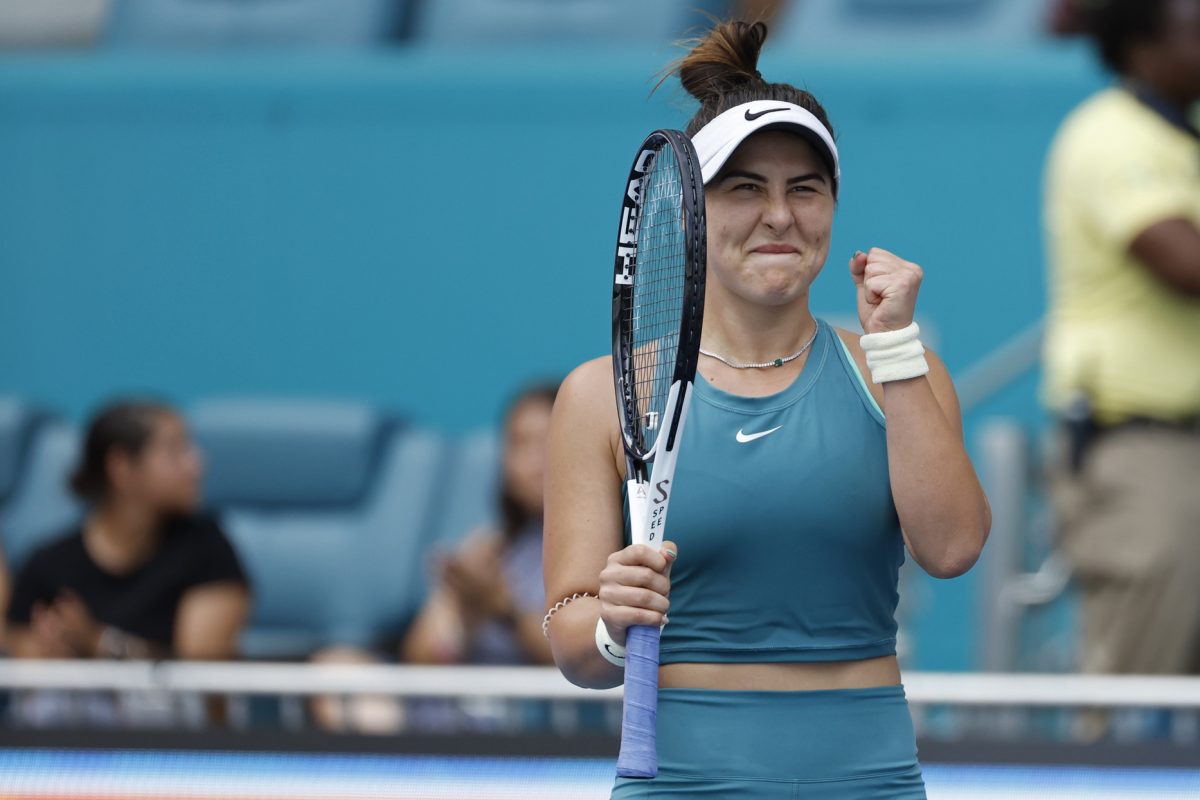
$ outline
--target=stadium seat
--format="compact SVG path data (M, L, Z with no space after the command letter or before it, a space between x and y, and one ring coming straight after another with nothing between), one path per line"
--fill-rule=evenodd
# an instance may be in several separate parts
M418 602L430 588L429 558L436 552L452 550L467 536L497 521L497 496L500 473L500 442L495 430L479 430L462 435L450 448L444 481L444 488L437 500L435 520L422 547L420 569L415 581L419 591Z
M0 508L5 503L15 490L28 449L29 441L41 415L29 404L14 396L5 395L0 397Z
M379 459L388 420L370 408L353 403L306 401L212 400L194 406L188 418L194 433L211 464L206 473L205 494L211 501L225 505L263 507L353 507L362 504Z
M327 46L338 47L364 46L383 42L399 35L408 9L408 0L115 0L104 37L109 45L160 48L263 48Z
M656 42L665 44L683 34L688 26L704 19L693 16L695 7L704 3L685 3L662 0L648 3L643 0L426 0L415 9L413 26L415 38L437 44L486 44L589 42L610 44Z
M70 493L67 486L68 477L78 458L79 439L77 431L67 422L39 415L27 432L27 443L18 473L5 500L0 506L0 530L10 571L15 570L36 547L63 532L78 520L83 506ZM7 446L0 442L0 456L7 455Z
M243 654L261 658L302 656L325 644L368 645L403 623L420 601L418 563L445 457L441 438L428 432L404 428L382 413L361 404L294 400L212 400L194 405L188 418L207 459L206 502L219 510L253 583L254 607L250 628L243 639Z
M464 435L454 444L447 473L446 490L441 501L441 510L433 536L435 541L444 545L453 545L472 532L497 521L497 495L500 477L501 443L495 430L478 430Z
M1044 35L1047 10L1045 0L804 0L790 5L780 16L771 43L774 47L802 45L807 48L842 49L850 46L881 45L910 46L916 42L964 47L979 44L1012 44L1031 43Z
M444 436L430 431L409 428L392 438L382 465L376 494L368 509L367 526L368 537L359 556L363 569L358 573L361 589L350 598L356 605L346 607L342 613L338 641L354 641L355 629L367 625L372 635L395 635L406 626L423 601L426 589L427 557L431 532L437 529L437 516L448 487L449 449Z

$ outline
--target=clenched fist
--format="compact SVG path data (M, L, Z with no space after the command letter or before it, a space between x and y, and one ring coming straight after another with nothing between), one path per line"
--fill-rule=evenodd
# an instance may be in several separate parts
M923 276L921 267L881 248L871 248L868 253L856 252L849 262L850 273L857 289L857 308L863 331L868 334L904 329L913 322L917 297Z

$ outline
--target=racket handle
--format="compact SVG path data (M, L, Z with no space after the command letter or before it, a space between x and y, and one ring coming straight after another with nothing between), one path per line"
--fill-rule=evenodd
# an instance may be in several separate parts
M617 775L621 777L651 778L657 775L656 725L660 630L659 626L631 626L627 632L623 712L620 749L617 764Z

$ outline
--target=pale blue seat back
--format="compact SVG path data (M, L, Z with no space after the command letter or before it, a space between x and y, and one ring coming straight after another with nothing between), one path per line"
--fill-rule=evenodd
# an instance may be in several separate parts
M14 395L0 395L0 508L8 500L16 489L27 452L30 439L41 415L34 407Z
M500 475L501 444L496 431L487 429L469 432L457 438L450 447L446 460L445 476L440 480L443 488L436 499L435 517L422 546L414 577L419 600L423 599L433 586L434 578L430 568L434 559L440 554L451 552L469 535L494 526L499 522L498 496Z
M68 490L68 479L79 458L80 438L76 429L66 421L46 417L38 421L28 433L28 438L15 480L5 502L0 507L0 530L10 570L17 570L33 550L63 533L80 519L84 507Z
M383 413L359 403L294 400L213 400L194 405L189 420L208 461L207 501L218 510L253 582L254 608L250 627L243 639L243 653L253 657L301 656L326 643L367 645L401 625L419 601L419 591L410 574L425 536L444 455L441 438L431 433L404 428Z
M463 434L455 441L449 462L439 518L432 533L436 544L451 547L473 532L499 523L499 495L501 475L501 442L496 430L484 429Z

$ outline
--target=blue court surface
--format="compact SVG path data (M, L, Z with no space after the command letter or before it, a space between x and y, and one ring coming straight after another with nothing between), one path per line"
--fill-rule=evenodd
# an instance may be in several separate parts
M74 800L108 798L189 798L247 798L284 800L389 798L393 800L525 800L556 798L578 800L607 798L614 763L606 759L280 754L211 752L26 750L0 750L0 797ZM952 765L930 764L924 766L930 800L1017 800L1028 797L1040 800L1126 798L1165 800L1200 797L1200 769L1117 768L1061 766Z

